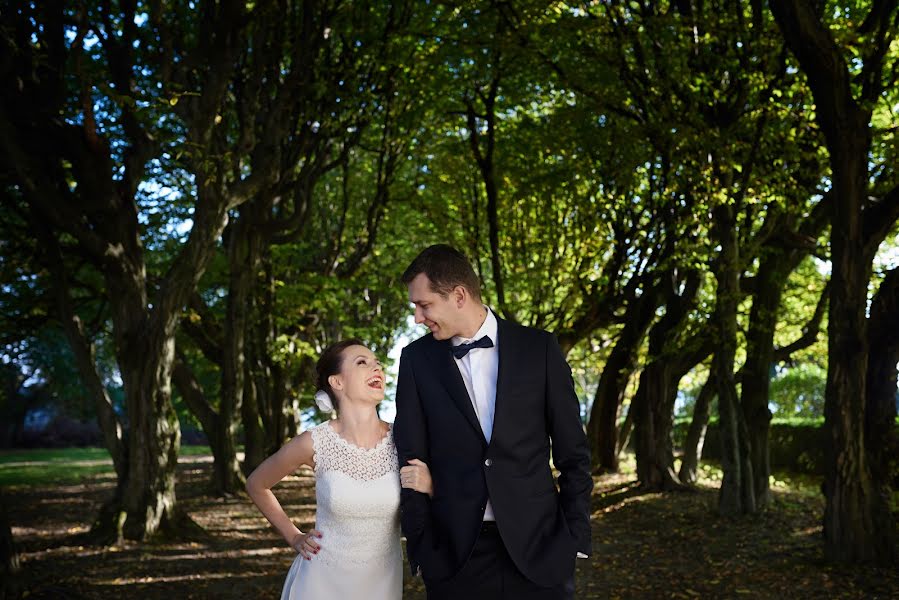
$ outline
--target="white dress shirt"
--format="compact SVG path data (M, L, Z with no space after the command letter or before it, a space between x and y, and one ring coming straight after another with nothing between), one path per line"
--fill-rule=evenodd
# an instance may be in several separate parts
M484 322L472 338L454 336L451 340L452 346L475 341L487 335L493 342L493 348L473 348L462 359L454 358L458 367L476 415L488 445L491 439L494 417L499 356L497 324L496 317L489 308L485 307L487 313ZM495 521L491 503L488 497L484 517L485 521Z

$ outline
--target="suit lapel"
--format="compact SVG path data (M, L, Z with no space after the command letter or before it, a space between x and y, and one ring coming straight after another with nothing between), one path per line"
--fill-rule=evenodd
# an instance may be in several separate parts
M460 372L451 351L451 342L448 340L436 341L430 345L428 352L429 358L435 367L439 380L448 392L457 407L480 436L486 446L486 440L475 412Z

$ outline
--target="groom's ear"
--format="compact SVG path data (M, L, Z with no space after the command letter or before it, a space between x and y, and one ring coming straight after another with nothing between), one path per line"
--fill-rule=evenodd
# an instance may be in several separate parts
M466 298L470 295L465 287L461 285L458 285L454 287L452 292L453 298L458 308L460 308L464 305Z

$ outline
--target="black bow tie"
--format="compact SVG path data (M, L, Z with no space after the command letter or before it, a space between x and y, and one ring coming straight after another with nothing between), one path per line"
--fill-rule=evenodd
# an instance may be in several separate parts
M456 359L460 359L467 355L469 351L475 348L489 348L495 345L488 335L481 338L470 343L457 345L452 347L453 354Z

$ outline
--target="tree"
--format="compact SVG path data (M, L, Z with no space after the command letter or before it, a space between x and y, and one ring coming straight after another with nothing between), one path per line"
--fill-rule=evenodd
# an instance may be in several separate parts
M880 496L882 502L889 502L899 469L899 437L896 432L897 400L897 365L899 361L899 266L886 273L871 304L869 323L868 355L869 360L867 364L864 433L865 447L875 487L874 493Z
M23 596L24 588L22 578L20 557L12 535L6 509L5 499L0 498L0 564L0 598L11 600L16 600Z
M899 190L886 174L873 182L869 169L873 138L871 123L873 109L882 101L889 82L894 83L897 56L891 45L897 36L897 3L876 1L845 10L850 19L829 25L825 12L826 4L795 0L769 6L788 46L797 58L816 100L815 118L825 137L829 154L834 201L831 216L831 238L832 282L828 326L828 372L825 402L825 423L829 437L825 490L827 503L824 517L825 555L832 560L849 562L870 560L891 561L897 556L894 528L888 503L881 493L882 482L876 480L865 442L865 424L869 355L869 324L866 316L867 292L874 255L899 215Z
M237 182L218 180L213 166L205 162L193 175L196 183L190 233L159 279L150 279L137 193L151 160L167 157L172 147L208 148L226 96L247 15L243 3L205 5L195 12L184 6L151 5L149 14L139 13L136 3L125 3L117 13L109 5L85 6L76 11L59 5L15 5L3 7L3 53L13 59L3 63L4 99L0 113L3 177L28 206L34 221L46 227L48 240L72 239L76 249L101 274L111 314L115 352L124 387L129 426L127 433L127 469L115 495L104 507L93 531L103 539L148 539L160 531L178 534L191 524L175 502L174 473L181 431L171 403L170 380L174 354L174 337L181 310L211 258L229 211L273 180L269 169L251 170ZM178 119L165 110L180 104Z
M678 473L678 480L683 484L688 485L696 483L699 458L701 457L709 418L711 411L711 405L717 391L718 386L711 374L702 386L693 407L693 413L684 444L682 461Z
M640 384L631 404L630 412L633 416L638 478L642 487L649 490L672 490L681 488L681 484L675 471L672 443L673 415L675 401L680 382L687 372L704 360L712 350L712 337L699 325L693 325L698 331L690 332L690 316L694 308L703 276L698 270L690 270L683 275L683 282L674 274L663 292L664 315L655 322L649 332L648 358L640 377Z
M410 59L402 33L410 14L403 2L383 9L326 3L317 5L262 6L248 30L250 41L242 55L234 102L224 114L217 142L236 156L261 144L271 149L268 158L280 178L234 211L223 235L221 266L191 299L190 310L181 321L188 338L221 373L217 406L206 399L186 360L179 362L177 383L207 433L216 459L212 488L221 493L233 493L242 487L233 438L241 420L246 434L244 472L249 472L298 430L296 410L290 399L296 380L310 380L311 356L307 351L295 369L278 361L277 340L283 331L278 325L275 283L283 281L273 255L296 247L294 278L334 275L345 279L358 270L371 254L402 156L409 143L404 121L415 102L412 93L396 98L405 83L400 61ZM260 68L281 63L295 65L288 76L255 81ZM282 115L273 122L256 118L259 112ZM232 178L239 178L242 162L234 158ZM368 199L354 189L357 185L372 190ZM371 174L371 180L356 176L356 172ZM223 303L218 291L225 278ZM305 314L303 320L315 321L314 314ZM309 349L308 338L299 345Z

